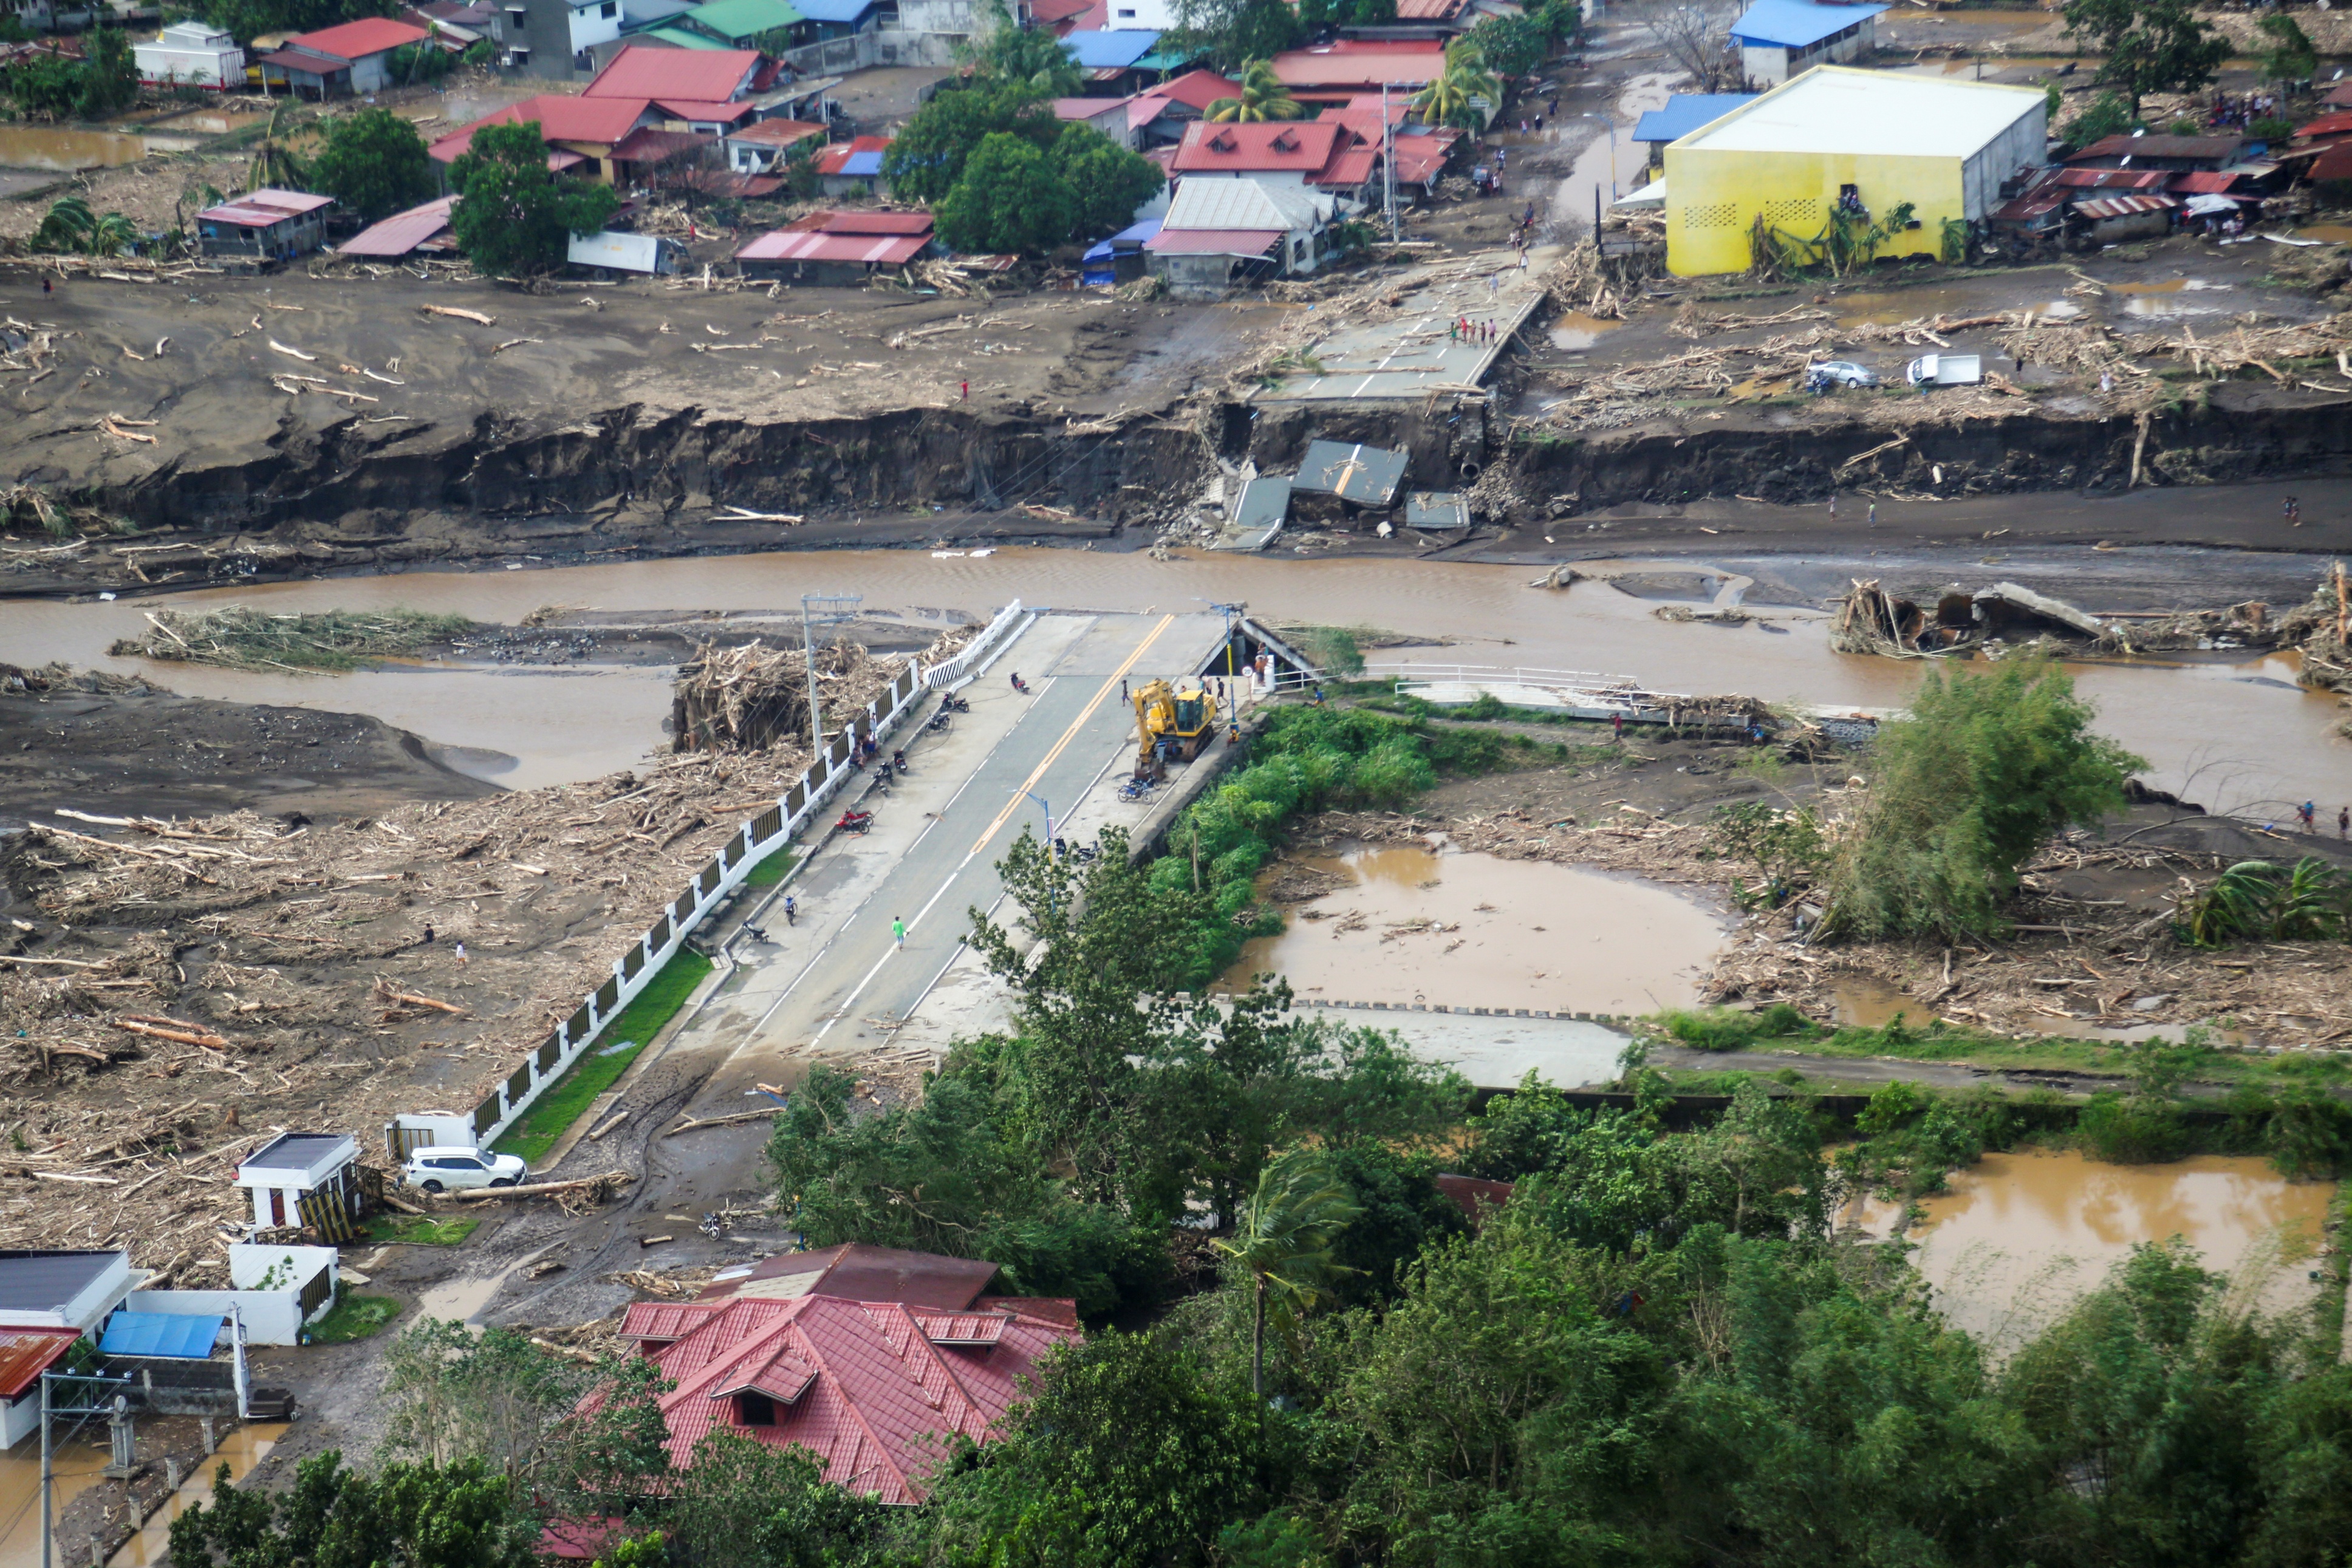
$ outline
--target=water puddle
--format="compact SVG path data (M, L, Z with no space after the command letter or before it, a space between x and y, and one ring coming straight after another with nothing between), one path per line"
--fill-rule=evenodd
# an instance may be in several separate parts
M52 126L0 125L0 166L64 172L115 167L134 162L147 154L144 139L139 134Z
M1552 202L1553 211L1568 222L1583 228L1599 204L1603 206L1644 183L1643 178L1649 161L1649 147L1631 140L1631 131L1642 113L1665 107L1674 84L1685 73L1664 72L1636 76L1627 85L1609 116L1613 131L1605 131L1580 154L1567 176L1559 183Z
M1221 983L1240 990L1256 972L1281 973L1302 997L1411 1004L1632 1013L1696 1002L1697 980L1724 938L1721 920L1700 905L1660 884L1580 867L1404 846L1381 846L1330 855L1295 855L1269 869L1268 882L1297 867L1337 880L1325 896L1284 907L1289 927L1276 937L1254 939Z
M220 1446L109 1560L109 1568L144 1568L169 1563L169 1526L194 1503L210 1504L220 1464L228 1463L233 1480L243 1479L270 1453L288 1427L283 1424L259 1424L239 1427L225 1435Z
M1600 319L1568 310L1554 317L1550 331L1551 341L1555 347L1566 350L1580 350L1591 348L1601 336L1619 328L1622 322Z
M2204 1268L2233 1275L2233 1289L2250 1291L2266 1312L2292 1311L2309 1299L2305 1259L2321 1236L2332 1187L2325 1183L2289 1183L2260 1157L2200 1156L2167 1165L2127 1166L2097 1163L2074 1151L1989 1154L1975 1166L1951 1175L1949 1194L1924 1200L1925 1218L1910 1234L1920 1244L1913 1262L1935 1288L1937 1305L1955 1324L2008 1349L2054 1321L2137 1244L2180 1236L2201 1254ZM1860 1224L1874 1235L1885 1236L1895 1216L1889 1205L1861 1205Z
M417 1303L418 1318L458 1322L471 1328L481 1328L480 1318L501 1287L511 1278L562 1244L554 1242L529 1253L497 1273L447 1281L419 1293Z
M2294 237L2323 240L2342 244L2352 244L2352 225L2332 224L2305 225L2294 231Z
M0 1456L0 1568L38 1568L41 1562L40 1450L37 1434ZM59 1514L69 1500L98 1481L110 1456L104 1444L60 1443L53 1458L52 1510ZM86 1542L79 1557L88 1560Z

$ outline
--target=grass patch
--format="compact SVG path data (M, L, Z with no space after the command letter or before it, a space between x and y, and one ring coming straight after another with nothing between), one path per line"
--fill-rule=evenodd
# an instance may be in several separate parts
M548 1152L588 1106L615 1082L649 1040L672 1019L694 989L714 968L711 958L682 946L625 1009L604 1027L584 1054L537 1100L524 1116L494 1145L495 1150L535 1162ZM633 1042L625 1050L612 1049L623 1041Z
M463 1243L483 1221L480 1217L439 1218L385 1211L369 1216L362 1224L362 1235L369 1241L379 1244L407 1244L454 1246Z
M328 1314L308 1328L307 1333L312 1343L350 1343L370 1337L392 1322L401 1311L400 1302L391 1298L341 1292Z
M795 862L795 854L788 848L775 852L754 866L747 874L742 884L745 888L759 889L772 888L781 883Z
M142 638L120 639L109 649L112 655L253 670L289 669L300 672L341 672L355 668L362 660L403 655L428 643L464 633L474 624L465 617L400 609L363 612L341 611L280 615L241 605L199 612L156 611L153 628Z

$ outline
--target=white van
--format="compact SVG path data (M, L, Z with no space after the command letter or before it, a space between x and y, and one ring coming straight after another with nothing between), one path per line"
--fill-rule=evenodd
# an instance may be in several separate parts
M661 236L625 234L608 230L570 239L566 260L573 266L589 269L595 280L605 280L616 274L667 276L674 275L686 257L686 250L677 241Z

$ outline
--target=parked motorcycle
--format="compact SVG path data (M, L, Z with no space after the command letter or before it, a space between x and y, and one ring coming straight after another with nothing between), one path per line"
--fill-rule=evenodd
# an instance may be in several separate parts
M970 713L970 705L968 699L953 695L948 695L941 697L940 709L942 713L950 712L960 714Z
M845 810L844 814L834 825L835 831L860 834L866 832L872 825L874 813L870 811Z

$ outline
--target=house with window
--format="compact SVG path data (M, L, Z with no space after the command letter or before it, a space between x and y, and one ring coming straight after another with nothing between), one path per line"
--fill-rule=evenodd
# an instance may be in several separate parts
M1201 120L1213 102L1241 96L1240 84L1212 70L1195 69L1144 89L1126 100L1129 145L1139 150L1181 142L1187 126Z
M1149 271L1163 278L1172 293L1190 298L1218 298L1239 283L1311 273L1329 253L1328 229L1338 215L1338 200L1302 183L1274 184L1249 179L1184 178L1178 186L1158 233L1143 244Z
M795 145L809 141L823 147L827 132L824 125L786 118L759 120L728 133L725 141L728 166L738 173L766 174L781 169Z
M1750 83L1763 88L1785 82L1820 64L1853 61L1874 49L1874 18L1888 8L1883 5L1822 4L1812 0L1756 0L1730 28L1731 44L1740 52L1743 74Z
M1171 163L1171 173L1184 180L1244 179L1273 186L1308 187L1355 204L1368 201L1381 165L1376 115L1369 127L1349 118L1322 118L1310 121L1197 122L1188 127Z
M156 39L133 45L134 60L142 83L155 86L193 85L216 89L245 87L245 56L230 33L197 20L185 20L163 28Z
M740 277L807 286L861 287L876 273L897 270L936 248L930 214L823 211L808 214L778 230L756 237L734 256Z
M356 1221L362 1210L355 1138L348 1134L289 1132L278 1135L240 1162L234 1180L251 1193L255 1229L306 1228L334 1242L356 1239Z
M204 256L239 259L257 265L288 260L324 246L327 210L334 204L331 197L267 187L197 213L196 221L200 251Z
M662 117L648 99L547 94L508 106L430 144L429 152L437 162L451 163L469 150L474 135L487 126L530 121L538 123L549 151L549 168L609 184L615 181L614 148L641 125L659 122Z
M815 159L822 193L829 197L887 196L889 191L883 169L884 155L892 137L864 136L826 147Z
M305 98L374 93L395 84L391 60L394 50L428 41L432 35L428 28L383 17L371 17L289 37L282 48L261 58L264 87L282 83Z
M973 1295L967 1281L947 1280L949 1305L923 1288L932 1271L916 1266L908 1290L893 1282L898 1270L866 1260L828 1264L824 1254L788 1254L760 1265L776 1270L757 1281L736 1281L731 1293L685 1302L639 1302L628 1309L620 1330L674 1386L659 1398L674 1462L688 1466L705 1436L718 1429L778 1447L800 1446L818 1458L826 1481L896 1507L919 1504L929 1494L931 1476L955 1438L988 1442L1049 1351L1082 1340L1072 1301ZM841 1295L858 1278L878 1292L869 1300ZM923 1260L995 1271L992 1265L894 1253Z

